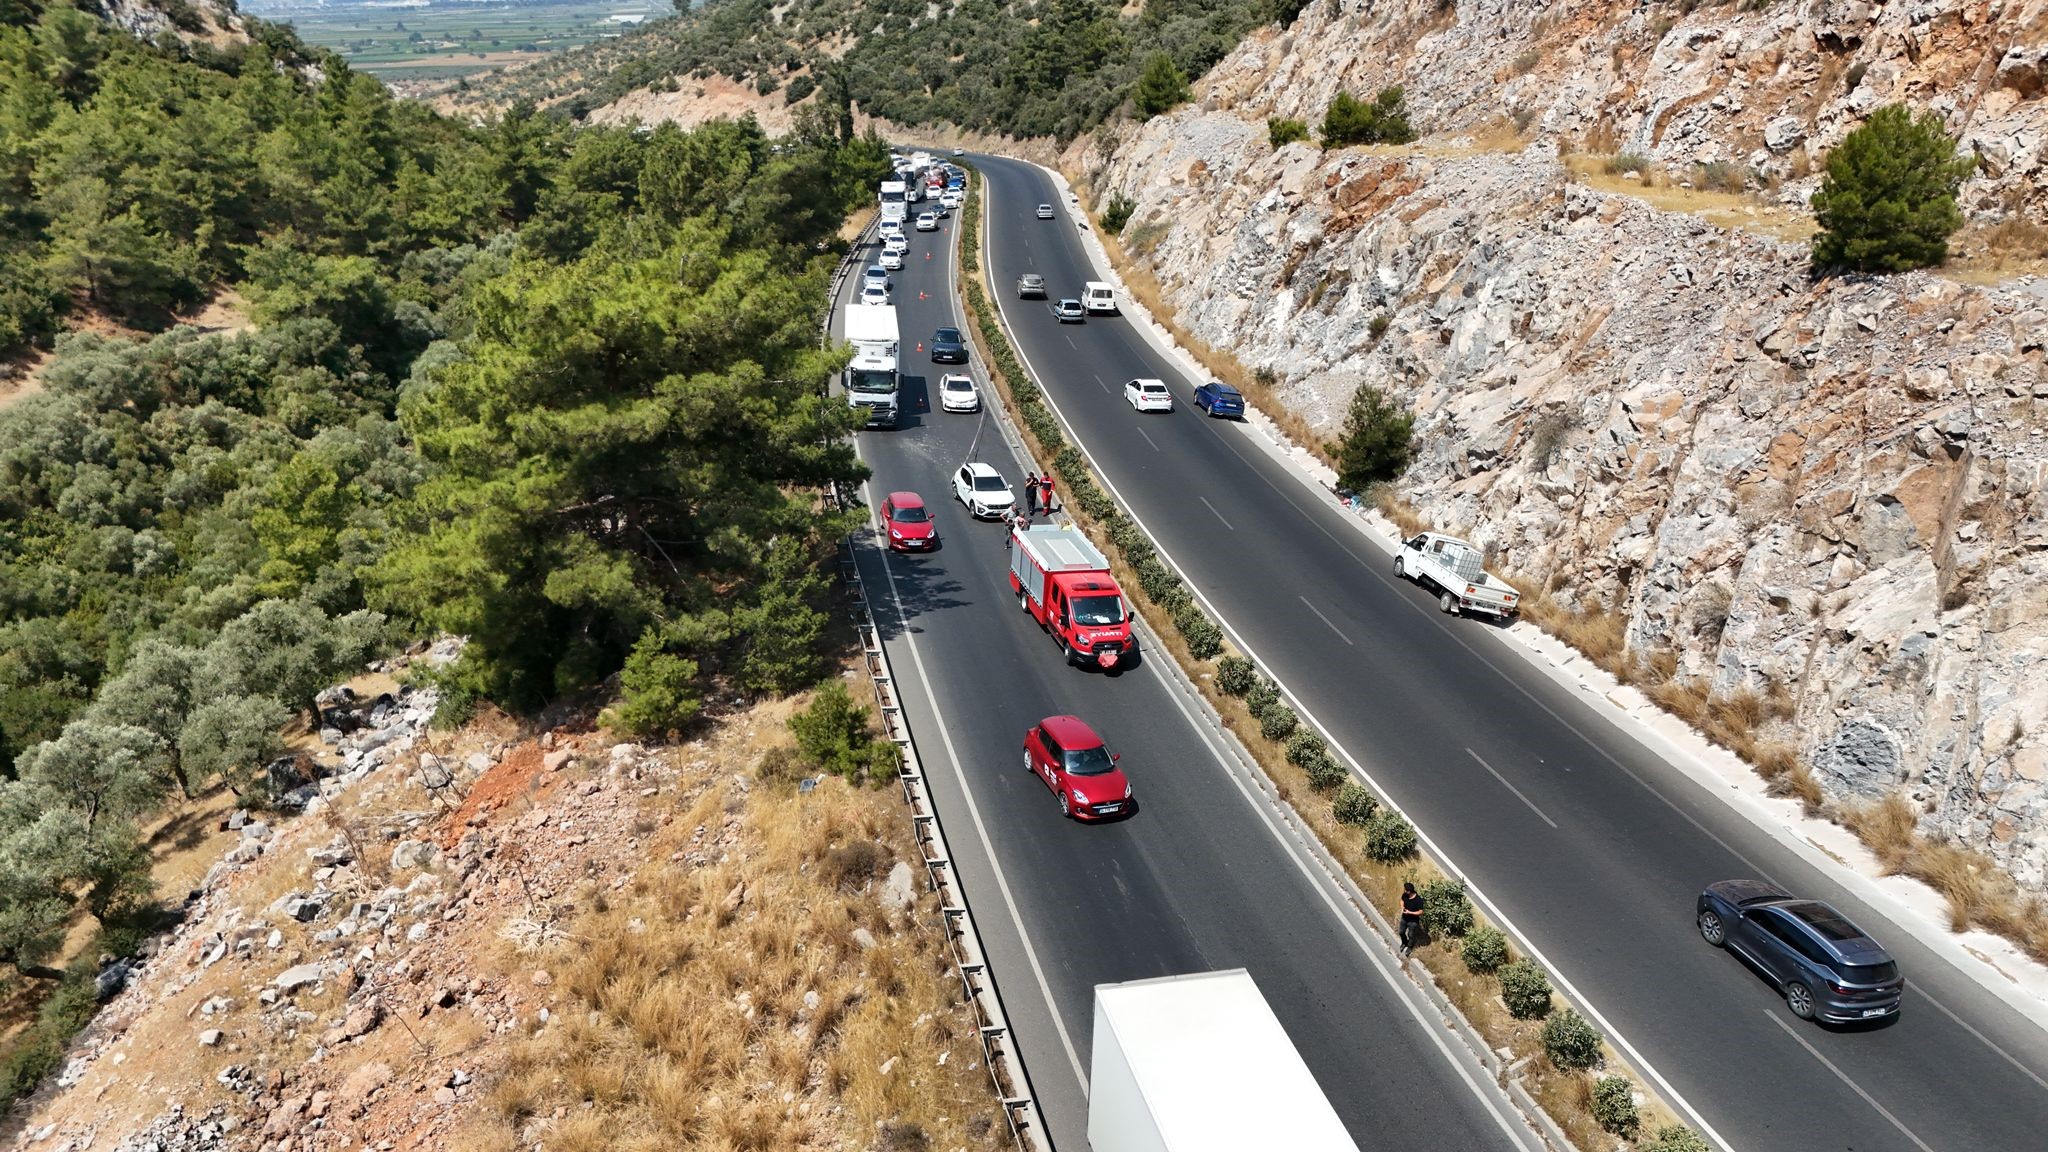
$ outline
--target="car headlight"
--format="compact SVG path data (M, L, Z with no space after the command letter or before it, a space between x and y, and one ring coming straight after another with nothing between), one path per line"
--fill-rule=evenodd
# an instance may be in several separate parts
M1123 799L1128 800L1132 798L1134 794L1133 786L1127 782L1126 790Z
M1084 644L1093 642L1093 634L1083 631L1076 631L1075 636L1076 640Z
M902 533L898 530L892 528L889 534L891 538L900 540L904 538Z
M1088 803L1087 799L1079 789L1070 789L1070 793L1073 800L1077 803L1085 805Z

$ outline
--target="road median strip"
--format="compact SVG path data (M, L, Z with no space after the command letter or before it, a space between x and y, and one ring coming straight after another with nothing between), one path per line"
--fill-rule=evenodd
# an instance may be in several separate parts
M1462 880L1428 854L1408 820L1356 780L1325 739L1284 701L1280 688L1229 647L1224 634L1137 522L1121 509L1064 431L1039 385L1023 365L995 309L981 264L982 188L980 171L968 163L968 196L961 210L960 295L992 386L1017 416L1034 458L1049 459L1066 489L1065 511L1111 558L1112 570L1140 613L1216 714L1257 764L1275 792L1347 881L1344 886L1384 938L1392 935L1378 909L1396 907L1403 882L1414 882L1424 895L1429 941L1411 955L1406 968L1452 1026L1477 1047L1481 1059L1549 1141L1584 1148L1611 1147L1617 1136L1645 1152L1703 1152L1711 1145L1675 1119L1675 1113L1575 1009L1561 1003L1540 966L1517 956L1504 935L1476 913Z

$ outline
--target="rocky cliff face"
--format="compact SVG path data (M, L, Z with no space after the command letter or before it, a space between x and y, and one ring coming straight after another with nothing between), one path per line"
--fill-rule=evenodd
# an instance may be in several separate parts
M1274 375L1281 402L1329 434L1359 383L1384 387L1416 410L1419 456L1401 487L1427 517L1491 547L1508 570L1549 575L1564 595L1625 613L1630 644L1723 691L1789 689L1796 709L1784 726L1834 798L1904 791L1925 806L1927 825L1991 853L2037 890L2048 871L2048 281L1972 286L1928 274L1812 281L1803 244L1729 227L1576 181L1558 152L1589 137L1679 163L1730 157L1783 168L1786 189L1800 190L1789 155L1822 152L1880 99L1939 108L1986 161L1966 196L1982 212L2039 210L2048 109L2040 88L2043 5L1807 3L1698 9L1658 36L1655 20L1680 6L1467 1L1441 16L1434 4L1310 6L1290 32L1253 38L1197 88L1202 101L1113 140L1077 144L1064 161L1098 197L1121 190L1139 205L1124 234L1189 332ZM1424 142L1409 149L1270 148L1266 115L1315 119L1338 85L1366 92L1405 83ZM1526 148L1493 151L1455 133L1531 107Z

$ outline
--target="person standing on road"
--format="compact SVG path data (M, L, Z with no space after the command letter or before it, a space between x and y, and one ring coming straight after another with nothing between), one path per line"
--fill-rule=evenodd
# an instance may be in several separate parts
M1036 514L1038 506L1039 485L1040 481L1036 472L1028 472L1024 484L1027 513Z
M1400 952L1404 955L1411 953L1421 935L1421 920L1424 904L1412 882L1404 882L1401 900L1401 909L1399 922Z
M1054 481L1052 476L1049 472L1038 480L1041 487L1040 496L1040 503L1049 513L1055 510L1054 503Z

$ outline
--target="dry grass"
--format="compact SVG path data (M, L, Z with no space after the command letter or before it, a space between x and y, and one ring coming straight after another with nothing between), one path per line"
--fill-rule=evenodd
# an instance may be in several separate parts
M2034 959L2048 963L2048 907L2040 897L2025 893L1984 854L1919 832L1918 815L1907 798L1893 793L1876 802L1844 806L1839 818L1875 855L1886 874L1910 876L1934 888L1948 903L1951 928L1958 932L1976 928L1998 934L2020 946Z
M569 942L541 956L521 956L507 945L495 961L508 975L547 966L565 1000L551 1022L515 1042L505 1073L490 1087L490 1107L457 1147L502 1148L529 1127L543 1129L549 1148L576 1150L700 1147L767 1151L812 1146L868 1147L880 1125L923 1135L937 1148L994 1148L1007 1138L931 898L923 895L913 915L894 919L872 897L873 882L897 860L917 858L893 791L854 790L830 779L808 794L764 783L743 791L724 783L662 798L674 814L646 852L662 861L686 847L693 829L736 822L737 842L705 868L676 862L642 870L627 890L590 903L569 926ZM744 899L728 908L728 895L743 885Z
M1661 210L1692 214L1720 227L1748 231L1791 242L1805 242L1818 230L1810 213L1768 203L1745 192L1684 188L1653 168L1640 171L1640 179L1630 180L1625 174L1638 166L1615 155L1579 153L1563 157L1571 180L1603 192L1628 195L1642 200ZM1697 176L1687 181L1698 184Z
M1988 286L2004 283L2026 274L2048 275L2048 228L2021 211L2009 211L2003 220L1992 223L1970 225L1951 241L1951 259L1938 270L1941 275L1962 282Z

